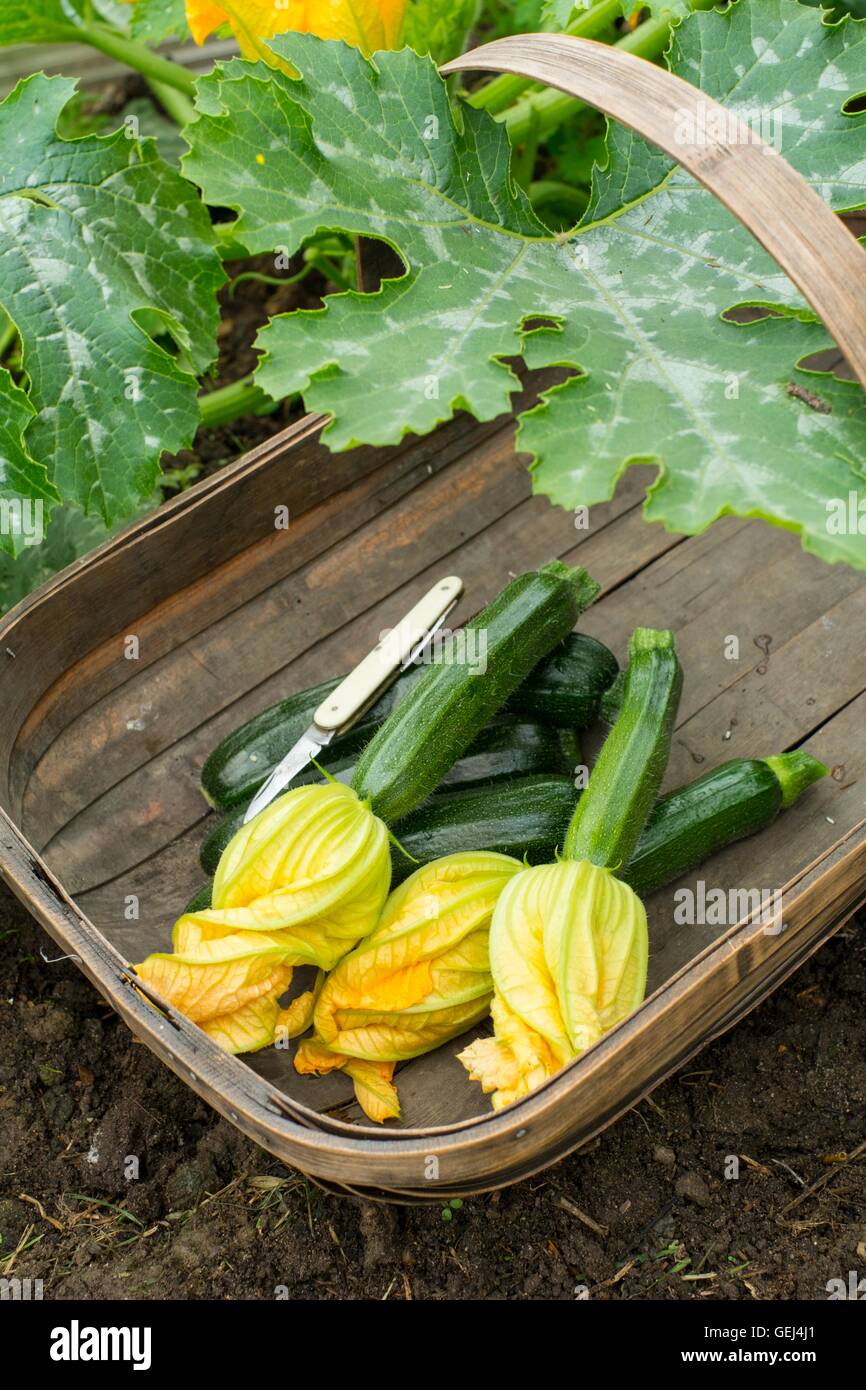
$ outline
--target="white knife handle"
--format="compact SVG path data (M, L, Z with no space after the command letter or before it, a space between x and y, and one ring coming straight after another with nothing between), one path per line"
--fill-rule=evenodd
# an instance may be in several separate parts
M347 725L397 673L410 654L456 601L463 589L462 580L454 575L438 582L338 686L320 705L314 715L314 723L328 731Z

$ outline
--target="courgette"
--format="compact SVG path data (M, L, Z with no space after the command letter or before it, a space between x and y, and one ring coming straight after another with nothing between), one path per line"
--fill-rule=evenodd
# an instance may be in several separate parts
M651 813L628 865L619 875L641 896L677 879L729 845L765 828L814 782L827 774L827 767L803 751L796 751L763 759L734 759L659 800ZM509 853L532 864L549 862L563 842L573 810L574 789L570 778L555 775L525 777L491 788L437 794L395 828L398 840L418 864L412 863L395 846L392 857L395 887L421 864L468 849ZM210 884L203 886L186 910L210 906Z
M676 653L673 635L669 631L638 628L632 633L621 709L593 768L586 794L580 798L563 844L564 858L583 861L618 872L629 862L656 799L667 764L682 685L682 672Z
M553 728L536 721L522 720L515 716L500 716L478 735L464 756L447 773L441 784L441 790L452 790L483 785L538 773L573 773L580 756L576 733L568 730ZM220 820L203 841L200 851L200 863L207 874L213 874L224 849L243 822L246 806L240 806ZM357 758L346 754L341 761L332 759L328 771L340 781L351 782ZM313 767L307 780L321 780L318 770Z
M214 808L227 809L240 805L246 806L276 766L309 726L319 705L338 685L339 677L288 697L264 711L232 733L215 748L206 760L201 773L201 788L206 799ZM333 771L335 763L355 754L352 765L365 744L395 706L401 692L410 679L417 679L417 672L410 672L387 691L377 703L342 737L333 741L323 752L322 765ZM292 785L302 785L297 777Z
M291 696L267 709L229 735L208 757L201 774L202 791L210 804L219 810L247 804L272 770L308 726L317 707L339 682L338 678ZM504 705L505 710L572 730L586 728L595 720L602 695L618 674L618 665L612 653L600 642L587 634L571 633L537 664ZM346 735L329 745L324 765L334 773L333 763L357 754L423 673L423 667L406 672Z
M620 876L641 896L682 876L731 843L753 834L769 825L781 810L789 808L809 785L827 774L826 766L801 750L763 759L734 759L719 766L687 786L678 789L661 799L652 811L628 865Z
M506 708L542 719L556 726L578 730L586 728L595 720L605 693L620 673L618 664L612 652L602 643L588 634L572 633L538 664L510 698Z
M197 913L211 908L212 904L213 879L199 887L187 904L184 910L184 915Z
M538 663L571 631L581 613L598 595L599 585L582 569L573 570L555 560L537 571L515 578L492 603L465 626L474 651L483 655L483 671L473 663L443 659L427 667L361 754L352 785L355 791L386 824L392 824L422 804L493 716Z
M511 855L531 863L544 862L562 842L574 808L575 789L572 777L541 775L512 780L492 788L479 788L438 794L396 825L394 833L399 845L392 848L392 887L406 878L420 865L464 850L486 850Z

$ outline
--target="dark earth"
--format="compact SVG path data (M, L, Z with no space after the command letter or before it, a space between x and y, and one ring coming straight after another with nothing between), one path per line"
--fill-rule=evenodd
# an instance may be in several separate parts
M517 1187L465 1201L459 1209L389 1207L326 1195L222 1121L146 1049L68 961L49 963L60 951L0 885L0 1276L43 1279L44 1299L576 1299L825 1299L828 1280L866 1273L866 1076L864 1036L866 993L866 920L849 922L814 958L734 1031L717 1042L582 1152ZM732 1177L731 1156L739 1156L739 1178Z

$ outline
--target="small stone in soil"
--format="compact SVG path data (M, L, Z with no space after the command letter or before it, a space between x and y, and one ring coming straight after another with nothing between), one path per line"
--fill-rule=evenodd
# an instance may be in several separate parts
M678 1196L685 1198L699 1206L704 1207L709 1206L711 1199L709 1189L703 1178L695 1172L686 1172L679 1177L675 1184L675 1191Z

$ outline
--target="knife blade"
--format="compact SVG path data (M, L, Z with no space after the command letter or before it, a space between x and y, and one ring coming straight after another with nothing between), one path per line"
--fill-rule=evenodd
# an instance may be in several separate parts
M310 761L336 737L348 731L361 715L373 705L401 672L417 661L429 645L456 604L463 590L462 580L456 576L448 576L436 584L377 645L319 706L309 727L274 769L251 801L244 816L244 824L248 823L285 790Z

